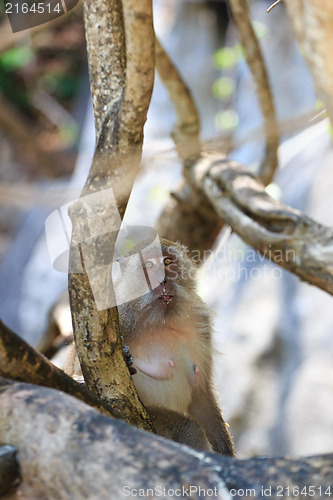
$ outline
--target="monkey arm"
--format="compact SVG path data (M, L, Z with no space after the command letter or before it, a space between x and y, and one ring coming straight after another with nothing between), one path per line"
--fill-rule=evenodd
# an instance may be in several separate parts
M189 415L197 419L204 429L208 439L212 446L214 451L226 455L236 456L229 431L223 417L210 387L207 385L205 388L198 386L194 388L192 400L189 407Z

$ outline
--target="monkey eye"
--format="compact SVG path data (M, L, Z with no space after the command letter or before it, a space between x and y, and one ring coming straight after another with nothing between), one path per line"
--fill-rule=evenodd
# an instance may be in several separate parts
M164 265L166 265L166 266L171 264L172 262L172 260L168 257L167 256L164 260Z
M152 268L154 264L153 263L153 262L149 260L145 262L144 265L145 268L148 269Z

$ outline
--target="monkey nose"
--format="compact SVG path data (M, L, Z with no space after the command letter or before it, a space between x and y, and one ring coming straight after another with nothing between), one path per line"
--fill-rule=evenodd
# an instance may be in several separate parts
M158 282L161 284L165 284L166 282L166 278L164 270L165 269L161 270L160 271L157 276Z

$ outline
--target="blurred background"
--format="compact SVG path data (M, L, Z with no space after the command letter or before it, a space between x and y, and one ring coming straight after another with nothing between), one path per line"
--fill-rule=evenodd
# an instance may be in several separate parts
M85 181L93 155L95 138L81 4L69 14L36 29L13 34L0 4L0 318L30 343L51 357L70 335L71 323L66 295L67 275L54 270L48 253L44 225L49 214L75 197ZM332 297L260 257L236 236L224 231L213 253L209 255L199 273L199 292L215 313L215 383L226 419L230 424L239 458L255 455L308 455L333 451L333 330ZM253 169L260 163L264 150L261 116L251 75L245 62L227 4L223 1L154 0L154 21L157 34L191 90L200 112L203 139L213 148L223 151ZM267 187L269 194L302 211L322 224L331 225L333 210L333 171L332 132L315 92L310 74L296 43L283 4L266 14L270 1L250 0L251 14L268 70L283 138L279 152L279 167L274 183ZM166 92L157 76L145 131L143 168L134 188L126 216L126 223L153 226L181 175L181 165L169 135L176 115Z

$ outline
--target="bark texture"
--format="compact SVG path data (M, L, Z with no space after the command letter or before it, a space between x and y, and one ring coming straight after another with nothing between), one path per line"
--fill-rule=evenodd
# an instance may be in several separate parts
M99 399L94 393L89 391L85 386L79 384L57 367L51 363L48 359L37 351L7 327L0 321L0 376L7 377L20 381L47 387L58 389L77 398L105 414L120 418L122 417L122 413L118 414L116 409L109 405L104 401Z
M57 391L21 383L12 384L2 378L0 388L0 440L19 446L18 457L22 473L22 484L9 496L7 500L105 500L125 498L132 489L138 490L157 487L165 488L165 498L175 497L171 490L178 490L182 498L204 499L213 497L224 499L257 497L307 499L310 485L315 498L322 498L327 488L331 486L333 471L333 455L304 458L257 458L245 460L238 460L211 453L200 453L100 414L73 398ZM150 494L150 498L160 498L154 489Z

